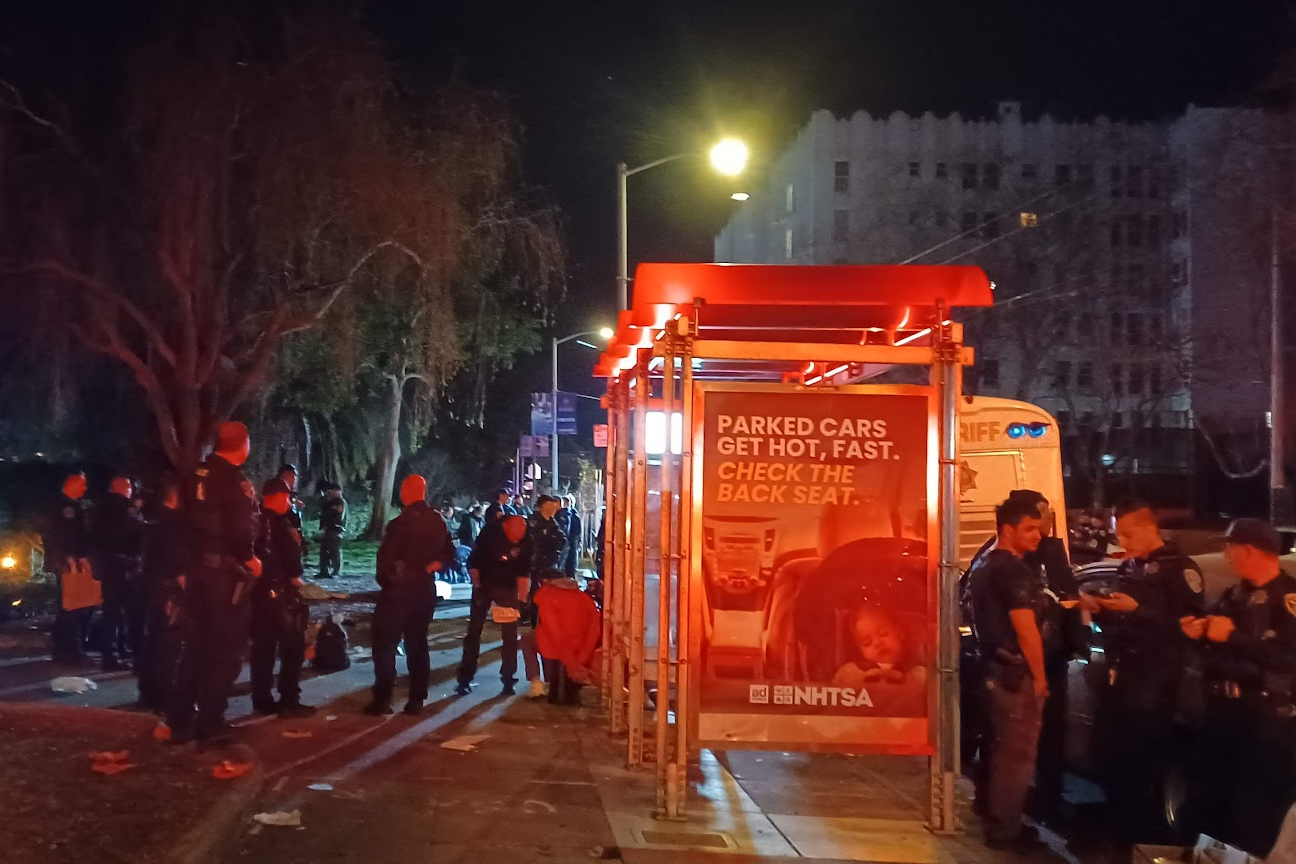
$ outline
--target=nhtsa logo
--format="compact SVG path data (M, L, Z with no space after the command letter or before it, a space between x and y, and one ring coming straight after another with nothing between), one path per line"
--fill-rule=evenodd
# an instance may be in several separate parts
M867 690L863 688L858 689L827 686L807 686L777 685L751 684L749 688L749 704L800 705L823 707L872 708L874 706Z

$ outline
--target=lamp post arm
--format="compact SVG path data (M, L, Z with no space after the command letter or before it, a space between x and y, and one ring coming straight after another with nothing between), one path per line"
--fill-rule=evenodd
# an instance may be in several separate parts
M675 161L695 155L693 152L683 152L655 160L633 168L629 168L619 167L621 173L625 176L630 176L670 162Z

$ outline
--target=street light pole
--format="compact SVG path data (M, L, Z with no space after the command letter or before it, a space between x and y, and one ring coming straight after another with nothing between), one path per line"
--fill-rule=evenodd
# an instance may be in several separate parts
M551 490L556 496L559 492L558 403L558 347L562 344L586 336L597 335L605 339L611 338L614 332L607 327L596 330L589 330L577 332L561 338L553 337L551 341L551 427L550 434L551 466Z
M1292 516L1287 507L1284 466L1284 405L1283 401L1284 369L1280 263L1278 247L1278 209L1272 208L1271 213L1270 309L1271 340L1270 403L1270 451L1269 455L1270 503L1270 521L1276 526L1280 526Z

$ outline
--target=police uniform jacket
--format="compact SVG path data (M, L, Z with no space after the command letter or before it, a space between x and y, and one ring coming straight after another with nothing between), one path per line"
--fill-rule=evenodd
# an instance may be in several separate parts
M546 519L538 513L534 513L528 520L528 533L531 537L534 545L533 570L537 572L560 568L566 543L566 534L554 519Z
M387 526L378 554L377 581L383 590L414 591L431 588L432 575L427 568L435 562L440 562L443 570L455 561L455 553L444 518L425 502L420 501L406 506L402 513Z
M134 564L138 562L143 550L145 523L131 500L122 495L110 494L96 509L94 523L96 552L103 558L117 563Z
M231 568L253 558L255 545L255 494L252 486L239 469L217 454L211 454L195 471L184 486L182 498L195 566L211 569Z
M344 532L346 519L347 507L345 500L339 497L338 499L327 498L322 502L319 524L319 528L323 533L340 536Z
M298 596L298 587L292 583L302 577L301 534L287 514L282 515L269 511L263 511L260 515L257 552L263 563L263 573L256 583L253 596L265 598L284 598Z
M532 542L529 531L516 543L511 542L503 529L502 521L486 524L479 535L467 562L468 569L478 571L480 584L486 588L502 588L515 589L518 579L529 579L534 555Z
M1217 686L1224 685L1234 692L1267 694L1280 704L1291 705L1296 674L1296 579L1284 572L1263 586L1255 587L1244 581L1229 588L1211 611L1230 618L1236 626L1226 642L1219 643L1204 640L1207 682Z
M146 525L144 540L143 571L146 583L153 588L171 588L176 579L183 574L185 566L184 520L179 510L161 508L157 515Z
M485 512L484 517L485 524L490 524L501 521L507 516L514 515L521 515L509 504L501 504L497 502L491 504Z
M1138 602L1138 608L1130 612L1102 612L1097 616L1105 638L1104 645L1108 662L1127 671L1134 666L1162 673L1168 678L1177 675L1181 662L1183 645L1179 621L1184 616L1200 616L1204 610L1204 589L1201 571L1191 558L1181 554L1172 544L1166 544L1144 558L1127 559L1119 568L1114 590L1131 596Z
M57 574L65 568L68 559L76 560L87 556L90 548L85 505L81 502L61 495L43 539L44 551L44 568L48 572Z

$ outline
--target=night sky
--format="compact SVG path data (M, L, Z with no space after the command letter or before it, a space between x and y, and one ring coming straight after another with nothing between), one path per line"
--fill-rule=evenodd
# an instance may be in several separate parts
M1296 4L1255 0L1097 0L1090 2L967 0L692 0L657 0L645 3L370 0L367 19L414 90L453 74L503 92L526 127L526 179L564 212L571 253L569 301L557 312L561 334L609 321L614 301L614 164L622 159L632 165L688 149L702 150L722 133L742 136L752 147L755 178L815 109L923 112L989 114L999 99L1022 100L1028 117L1047 111L1057 116L1153 119L1181 111L1186 103L1256 105L1271 100L1274 81L1296 42ZM733 205L727 195L747 182L716 178L701 159L664 167L630 179L630 262L710 259L712 237ZM38 16L49 28L81 27L93 41L125 38L139 16L140 4L65 0L4 0L0 18ZM564 363L564 387L584 380L593 354L572 346ZM74 57L50 63L49 74L76 74ZM533 364L537 386L547 386L547 356ZM40 43L22 46L28 60L42 56Z

